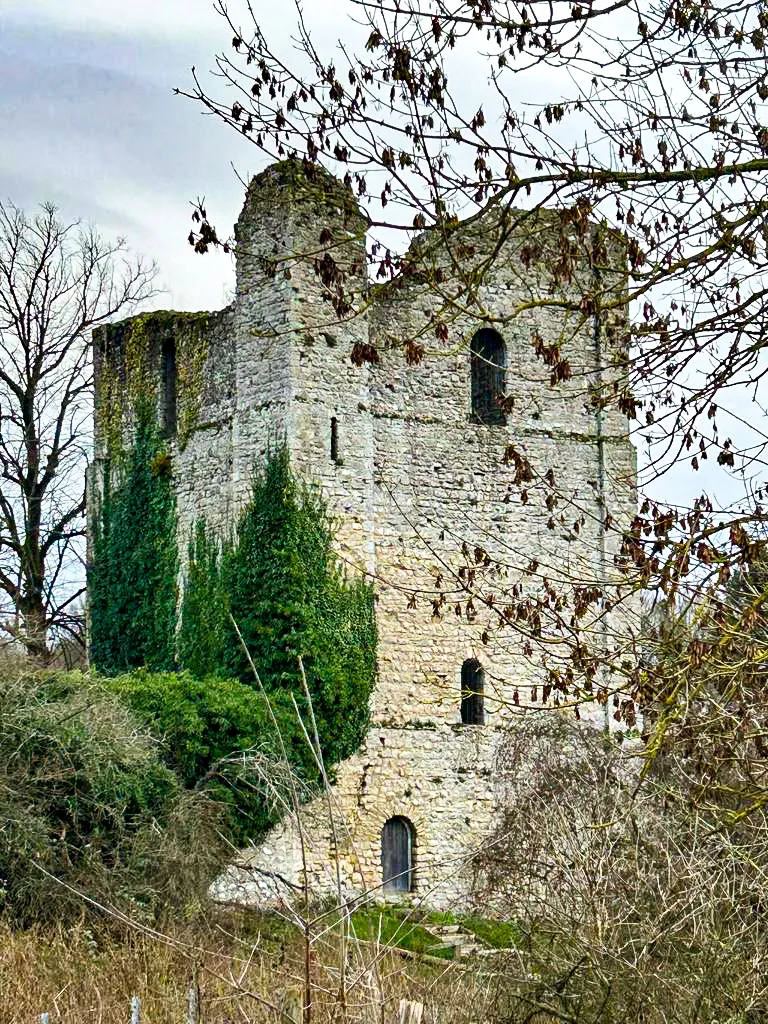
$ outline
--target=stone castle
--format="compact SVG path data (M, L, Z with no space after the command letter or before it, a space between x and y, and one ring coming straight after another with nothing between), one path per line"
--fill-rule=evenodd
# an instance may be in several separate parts
M413 243L410 258L417 271L380 285L368 283L364 220L349 190L328 175L287 162L270 167L252 181L236 228L237 284L230 307L195 320L195 345L189 343L188 317L165 314L152 334L152 372L157 374L160 412L173 454L181 552L198 517L221 530L230 529L248 496L254 464L279 442L286 444L295 471L319 485L338 524L338 552L348 571L366 574L375 581L380 671L368 737L358 752L338 767L330 802L319 798L303 809L300 840L296 822L286 820L218 884L223 895L251 898L275 883L307 881L316 892L334 891L338 863L345 892L409 893L439 907L467 897L472 887L471 856L493 828L500 792L495 765L498 745L521 706L539 700L543 676L536 641L500 626L497 609L482 599L483 590L548 585L614 586L620 531L611 527L633 514L635 461L624 415L590 399L620 370L621 303L609 316L574 307L587 275L602 274L602 287L619 296L625 282L618 250L600 271L586 256L581 233L553 214L504 216L492 209L437 240L427 232ZM335 313L320 261L329 250L357 298L355 312ZM570 270L551 283L564 246L570 250ZM447 339L424 327L443 318L449 305ZM109 399L97 352L97 403ZM610 719L611 704L588 711L599 726ZM610 633L602 616L605 644L621 644L621 628ZM557 376L552 364L566 358L570 373ZM97 417L96 456L106 441ZM477 596L467 609L467 573ZM467 280L479 281L469 302ZM533 473L520 473L521 457Z

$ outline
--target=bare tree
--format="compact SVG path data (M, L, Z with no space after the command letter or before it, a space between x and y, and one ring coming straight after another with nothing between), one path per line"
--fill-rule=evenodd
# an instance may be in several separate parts
M690 777L690 760L673 754L656 763L660 771L639 783L639 747L622 748L595 731L560 717L533 716L504 738L496 768L509 790L501 822L475 858L481 902L518 923L521 938L505 964L514 1020L690 1022L719 1019L754 1021L763 1019L768 1005L766 932L761 923L767 870L765 808L760 809L735 828L721 829L718 811L700 805L698 785Z
M603 379L588 390L593 409L618 408L646 453L643 484L649 487L632 523L605 522L622 547L618 567L633 573L633 585L679 595L724 586L733 572L756 558L758 525L764 521L768 433L764 426L768 285L764 269L768 231L765 187L768 174L768 11L756 0L719 3L678 0L590 0L558 3L476 0L455 7L440 0L346 0L350 31L331 47L297 4L292 42L264 31L250 2L216 2L232 46L217 57L214 84L196 74L186 94L249 140L270 159L292 158L334 172L354 192L369 220L369 257L375 276L431 279L436 300L413 336L400 339L405 360L414 364L441 346L461 343L453 324L468 313L511 330L537 302L616 334L616 345L605 344ZM445 580L474 603L498 610L498 628L531 637L530 622L565 637L569 628L558 609L579 609L568 641L582 664L597 665L606 655L583 635L584 608L599 609L606 598L603 587L557 589L535 568L525 571L540 597L469 585L470 572ZM540 208L561 225L557 252L548 255L549 286L503 319L485 307L482 287L510 231L526 229ZM672 467L707 473L707 489L683 503L661 502L658 479ZM457 288L444 288L429 264L429 245L406 246L424 228L447 251ZM335 289L335 307L353 315L337 295L344 268L333 278L334 250L321 235L313 252L290 254L312 262ZM456 221L482 217L489 256L467 260ZM520 464L524 492L558 499L551 466ZM559 358L558 340L533 337L532 344L554 386L569 369ZM626 291L610 287L605 237L616 240L626 254ZM643 689L643 662L619 657L608 667L635 696ZM224 241L201 208L191 241L199 251ZM562 666L551 673L551 688L565 700L579 697ZM713 494L713 467L727 499L718 501ZM525 565L524 551L509 552L510 564ZM364 295L346 297L359 311L369 299ZM620 312L628 300L633 318L623 322ZM358 357L376 361L372 346ZM695 641L683 657L695 662Z
M84 590L85 466L91 435L91 377L90 330L150 296L156 268L128 255L124 242L106 243L90 228L60 221L54 206L46 204L32 217L10 203L0 205L0 508L0 628L7 639L18 642L34 657L46 657L52 633L81 637L79 608Z

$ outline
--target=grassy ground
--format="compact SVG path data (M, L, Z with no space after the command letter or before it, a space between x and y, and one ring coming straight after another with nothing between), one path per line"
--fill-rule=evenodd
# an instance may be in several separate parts
M641 1020L649 1024L702 1024L708 1020L742 1024L767 1020L760 965L742 965L732 955L723 967L717 960L699 962L699 950L679 949L675 938L662 958L623 962L611 947L604 951L596 938L591 948L561 932L554 936L530 936L517 949L496 957L451 961L403 954L386 946L385 937L418 955L433 942L428 925L472 922L485 939L507 944L512 936L509 930L488 921L430 914L431 921L409 922L406 908L386 907L357 911L352 925L356 937L344 939L331 911L314 919L308 950L299 926L277 916L209 909L201 920L165 928L162 934L93 919L68 927L12 930L0 920L0 1024L39 1024L41 1012L49 1013L50 1024L129 1024L131 995L141 997L141 1024L182 1024L186 1019L187 992L194 977L200 988L204 1024L304 1024L305 994L309 992L310 1024L399 1024L401 1000L414 1000L423 1006L422 1024L623 1024ZM711 972L722 972L713 983Z
M196 977L201 990L205 1024L261 1023L286 1024L300 1017L306 976L305 948L299 927L278 918L240 911L228 913L210 911L202 921L165 928L161 935L85 920L73 927L14 931L0 921L0 1021L4 1024L32 1024L48 1011L51 1024L129 1024L131 995L141 997L141 1024L178 1024L183 1021L191 978ZM373 911L358 914L353 930L366 942L347 942L343 952L338 931L317 921L309 954L313 1024L337 1024L341 1018L361 1024L395 1024L401 998L424 1002L424 1024L464 1024L489 998L474 972L463 965L406 958L386 950L387 935L416 952L436 941L422 926L403 927L403 922L386 913L381 933ZM344 996L339 995L344 966Z
M475 935L480 942L492 949L510 949L517 946L521 938L519 929L514 922L487 919L471 915L457 915L450 912L428 912L419 918L428 928L430 924L457 924Z
M453 959L453 950L442 948L438 937L427 930L424 926L409 919L407 913L388 908L371 907L355 911L351 917L353 931L358 939L394 946L418 954L427 954L447 959Z
M352 924L356 935L359 939L380 941L414 953L428 954L448 959L453 959L453 950L440 947L440 938L429 929L433 925L458 925L475 936L480 943L491 949L510 949L516 947L520 940L519 930L514 922L496 921L475 916L391 906L374 906L355 911L352 916Z

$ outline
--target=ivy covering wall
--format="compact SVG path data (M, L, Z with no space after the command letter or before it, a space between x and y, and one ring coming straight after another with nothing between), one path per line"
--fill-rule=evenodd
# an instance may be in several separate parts
M142 314L116 324L107 325L96 332L98 359L98 389L96 407L97 433L103 453L116 464L126 453L126 425L146 417L157 417L160 400L161 354L164 342L172 341L175 356L177 401L177 421L175 430L178 446L184 449L196 427L202 405L205 382L205 369L209 354L208 337L212 315L204 312L186 313L160 310Z
M333 527L318 492L296 480L291 471L287 452L281 449L254 476L251 500L239 518L234 541L221 549L200 523L192 543L179 634L180 665L199 674L215 674L237 678L247 685L255 685L249 654L268 694L293 693L300 706L305 704L298 657L303 663L324 756L331 765L351 755L360 744L368 724L368 709L376 671L376 635L372 588L361 580L345 580L333 550ZM231 619L236 622L249 655L236 635Z
M177 645L179 664L198 677L225 674L227 646L232 642L229 616L230 604L222 568L223 557L230 557L230 547L209 532L203 519L199 519L196 524L193 536L189 543L186 576Z
M217 538L200 521L190 539L181 603L177 586L179 567L172 457L150 404L139 414L133 446L123 452L117 469L107 463L98 519L93 525L93 554L90 572L91 658L95 669L107 676L118 676L113 685L125 701L142 714L165 742L166 759L191 788L204 783L229 809L234 841L259 836L279 816L280 804L263 773L250 774L245 760L239 769L228 756L244 750L259 751L259 757L280 758L284 750L305 795L321 780L315 757L307 743L296 709L312 731L299 663L302 659L326 769L355 752L365 735L376 671L376 634L372 588L361 580L345 580L334 553L332 523L318 492L294 479L286 450L277 451L254 475L252 494L231 538ZM257 683L248 654L259 672Z
M175 668L175 647L178 561L176 538L176 509L170 457L153 416L143 409L138 421L134 442L116 475L110 462L104 464L100 513L92 526L92 556L89 578L91 662L100 673L113 674L144 666L159 672Z

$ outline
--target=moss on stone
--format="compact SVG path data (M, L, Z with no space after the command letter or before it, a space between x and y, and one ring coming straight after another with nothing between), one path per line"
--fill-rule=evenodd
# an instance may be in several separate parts
M351 924L356 938L406 950L415 954L432 956L450 960L454 958L454 950L441 944L440 939L412 919L410 913L399 908L371 907L357 910L351 915Z
M96 413L98 435L103 441L103 455L118 462L124 457L127 439L131 438L134 425L143 415L156 416L159 402L160 370L160 351L163 341L172 337L176 343L177 389L178 416L177 434L180 447L184 448L195 427L201 411L209 349L208 337L211 314L207 312L183 312L160 310L140 314L115 324L107 325L94 335L101 354Z
M246 209L252 201L265 202L265 196L278 190L281 194L279 202L311 203L314 213L327 215L330 209L340 210L346 218L365 219L352 191L340 180L320 165L311 165L297 159L287 159L271 165L252 179L246 197Z

